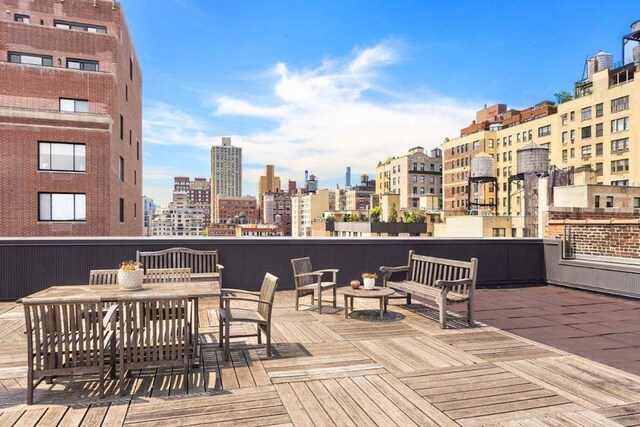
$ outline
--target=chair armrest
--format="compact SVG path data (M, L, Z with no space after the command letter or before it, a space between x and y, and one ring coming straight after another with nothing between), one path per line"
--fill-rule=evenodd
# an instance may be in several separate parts
M103 328L108 329L109 324L114 320L115 320L116 313L118 306L117 304L112 304L106 312L103 317Z
M225 302L225 307L226 306L228 305L227 302L234 301L242 301L258 303L264 303L270 305L274 304L273 303L269 301L260 299L244 298L240 297L222 297L221 300Z
M216 264L217 271L218 270L224 270L224 266L220 264Z
M320 269L322 270L317 270L312 273L322 273L320 274L327 273L335 273L339 272L339 269Z
M301 273L293 276L296 278L300 277L315 276L322 276L322 273L316 272L311 272L307 273Z
M223 299L225 294L230 293L248 294L258 296L261 294L258 292L251 291L239 289L224 288L220 290Z
M465 285L471 285L473 282L473 280L469 278L466 279L450 280L436 280L434 284L435 287L444 288L446 288L448 292L452 287L456 286Z
M381 266L379 270L383 273L405 272L409 270L409 266L403 266L393 267Z

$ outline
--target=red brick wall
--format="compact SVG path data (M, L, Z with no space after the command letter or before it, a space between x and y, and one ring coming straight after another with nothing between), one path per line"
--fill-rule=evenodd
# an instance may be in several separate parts
M548 213L549 221L545 231L545 238L562 239L564 234L566 240L569 240L576 254L633 258L640 258L640 210L599 209L595 210L579 209L552 211Z
M44 1L18 0L0 0L0 120L0 180L0 236L58 236L141 235L143 215L142 190L142 75L119 3L112 11L110 0L98 0L96 7L88 0ZM37 221L37 192L78 192L87 194L87 222L51 223ZM38 171L38 141L85 143L87 147L87 172L65 173ZM53 67L42 67L7 63L9 50L53 56ZM54 19L98 25L107 27L107 35L53 28ZM89 99L90 114L57 113L60 98ZM66 69L66 58L100 61L100 72L88 72ZM30 15L31 24L14 23L14 13ZM119 216L119 198L125 199L125 221L121 224ZM125 160L125 181L121 182L119 174L119 157ZM119 116L124 116L124 139L120 138ZM133 63L133 77L129 72L130 59Z

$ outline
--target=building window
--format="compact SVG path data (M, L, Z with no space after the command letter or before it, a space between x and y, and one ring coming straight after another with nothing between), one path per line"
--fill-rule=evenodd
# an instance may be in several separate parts
M61 143L39 142L38 151L39 149L39 170L60 171L67 171L86 172L86 146L83 144Z
M39 221L86 221L86 194L60 193L39 193Z
M134 218L137 218L137 203L134 203Z
M576 112L572 111L570 113L570 121L574 121L575 119L575 113Z
M134 170L134 185L137 185L137 170ZM200 201L199 199L198 201Z
M561 140L562 144L567 144L568 142L568 131L563 131L561 135Z
M603 103L597 103L595 107L595 113L596 117L601 117L603 114Z
M602 156L603 154L603 143L597 143L595 152L596 156Z
M133 79L133 63L132 58L130 58L129 67L130 80L132 81Z
M634 208L640 208L640 197L634 197Z
M628 116L623 118L617 119L611 121L611 133L614 133L628 130L629 126L629 120Z
M600 208L600 196L598 195L597 194L594 198L594 207L596 208Z
M629 109L629 98L628 96L629 95L614 99L611 102L611 112L613 113Z
M581 137L582 139L586 139L591 137L591 126L581 127Z
M129 140L131 146L132 144L132 130L129 130Z
M423 174L420 178L420 182L424 184L426 182L426 178Z
M606 206L607 208L611 208L613 207L613 203L614 199L613 196L607 196L606 199Z
M124 223L125 216L124 213L124 200L125 199L121 198L119 200L119 221L122 223Z
M60 111L64 112L87 113L89 112L89 104L88 100L68 99L64 98L60 98L59 103L60 101Z
M597 123L595 127L595 135L596 137L600 137L603 136L603 123Z
M139 141L137 141L136 151L136 155L138 162L140 159L140 145Z
M563 114L561 117L561 123L563 126L567 125L568 121L568 117L567 114Z
M54 20L54 26L57 28L68 29L76 31L80 31L105 34L107 33L107 28L103 26L99 26L87 24L71 22L64 21Z
M611 173L617 173L628 172L629 170L629 159L619 159L621 160L617 160L611 161Z
M420 187L420 194L423 195L426 193L425 188L426 187Z
M128 101L128 85L125 85L125 100Z
M628 141L629 143L629 138L621 138L623 139L612 140L611 143L611 152L614 153L624 152L629 150Z
M67 59L67 68L70 69L80 70L87 71L93 71L95 72L99 71L99 62L95 61L82 60L78 59Z
M570 158L575 158L575 148L571 148L570 151Z
M583 146L581 149L581 156L584 157L590 157L591 155L591 145L586 145L588 146Z
M14 21L28 24L30 23L30 17L27 15L19 14L15 14L14 17Z
M120 181L124 182L125 178L125 174L124 159L123 157L119 157L119 175Z
M614 186L619 186L624 187L629 186L629 181L628 179L626 180L617 180L611 181L611 185Z
M412 175L412 183L416 183L418 182L417 177L417 175Z
M571 130L570 133L570 140L573 145L575 138L575 130Z
M591 119L591 107L586 107L581 110L581 119L582 121Z
M495 237L505 237L506 233L506 229L504 228L493 228L492 231L492 236Z
M28 65L49 66L53 66L52 56L40 55L28 54L13 52L9 52L8 55L9 62L23 64Z
M566 150L562 150L562 161L565 162L567 161L568 157L568 150L564 149Z
M603 176L603 163L599 162L600 163L596 163L596 172L597 176Z
M123 114L120 114L119 121L120 127L119 132L120 130L120 139L123 140L124 138L124 119L122 115Z

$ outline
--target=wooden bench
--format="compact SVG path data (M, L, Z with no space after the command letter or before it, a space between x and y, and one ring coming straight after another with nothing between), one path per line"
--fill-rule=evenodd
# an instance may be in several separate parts
M383 285L406 294L406 302L410 305L412 295L433 300L439 305L440 316L440 328L446 328L447 308L447 303L468 303L467 318L469 326L474 326L473 312L474 308L474 294L477 270L477 258L472 258L469 262L418 255L409 250L408 262L406 266L394 267L381 267L380 270L383 274ZM391 281L392 274L406 272L405 279L400 281Z
M191 281L206 281L217 280L222 288L222 274L224 267L219 264L218 250L203 251L180 247L176 247L163 250L143 252L137 250L136 260L141 263L144 269L145 273L150 269L187 268L191 269Z

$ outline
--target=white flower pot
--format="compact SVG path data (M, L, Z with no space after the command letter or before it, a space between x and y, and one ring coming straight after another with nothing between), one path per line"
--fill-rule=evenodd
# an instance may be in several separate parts
M119 268L117 278L118 283L121 289L126 290L138 290L142 288L143 278L143 270L139 269L132 271L125 271Z
M363 278L364 288L367 290L371 290L375 288L375 278Z

